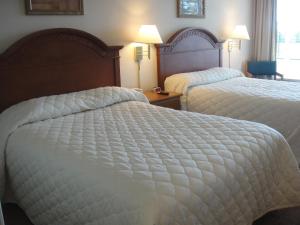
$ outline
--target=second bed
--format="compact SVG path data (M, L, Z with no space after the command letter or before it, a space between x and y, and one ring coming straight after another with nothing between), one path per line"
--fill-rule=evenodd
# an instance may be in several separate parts
M222 68L222 43L218 42L215 36L205 30L189 28L178 32L165 44L157 46L158 52L158 75L159 85L169 91L182 93L181 103L182 109L194 112L198 112L206 114L223 116L262 123L267 125L277 130L283 134L288 141L300 164L300 83L254 79L245 77L240 71L226 68Z

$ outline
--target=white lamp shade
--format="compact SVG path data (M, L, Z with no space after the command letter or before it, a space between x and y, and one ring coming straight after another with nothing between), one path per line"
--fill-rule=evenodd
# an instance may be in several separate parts
M163 43L163 42L160 35L158 30L156 26L157 25L142 25L139 30L138 36L136 40L136 42L142 43L153 44L158 44Z
M246 40L250 40L250 37L246 26L244 25L237 25L234 30L230 37L232 39Z

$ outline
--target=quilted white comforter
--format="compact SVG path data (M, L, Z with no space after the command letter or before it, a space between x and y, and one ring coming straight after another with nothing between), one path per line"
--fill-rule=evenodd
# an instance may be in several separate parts
M206 114L223 116L262 123L267 125L277 130L284 135L296 156L300 164L300 83L294 82L284 82L247 78L243 76L241 72L224 68L214 68L210 70L186 74L178 74L166 81L168 91L175 91L183 93L182 104L183 108L189 111L202 113Z
M94 90L32 100L13 107L0 115L1 134L1 147L4 152L9 182L17 201L25 210L35 225L121 225L250 225L253 220L272 209L300 205L300 177L297 163L284 138L276 131L264 125L221 117L209 116L157 107L148 104L143 95L130 90L118 88L102 88Z

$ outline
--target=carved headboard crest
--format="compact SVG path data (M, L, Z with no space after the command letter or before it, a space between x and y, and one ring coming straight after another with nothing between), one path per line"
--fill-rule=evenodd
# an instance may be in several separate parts
M168 53L172 52L175 47L182 41L187 38L193 36L197 36L206 40L214 47L217 48L222 48L222 46L223 42L218 42L218 41L214 35L210 32L209 31L197 28L187 28L182 30L181 30L174 34L167 42L167 44L165 44L157 45L157 47L161 48L161 53Z

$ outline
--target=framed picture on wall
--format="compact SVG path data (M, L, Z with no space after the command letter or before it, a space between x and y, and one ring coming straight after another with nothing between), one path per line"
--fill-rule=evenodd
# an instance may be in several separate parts
M84 13L83 4L83 0L25 0L26 10L26 14L31 15L83 15Z
M204 18L205 16L205 0L177 0L177 11L178 17L183 18Z

